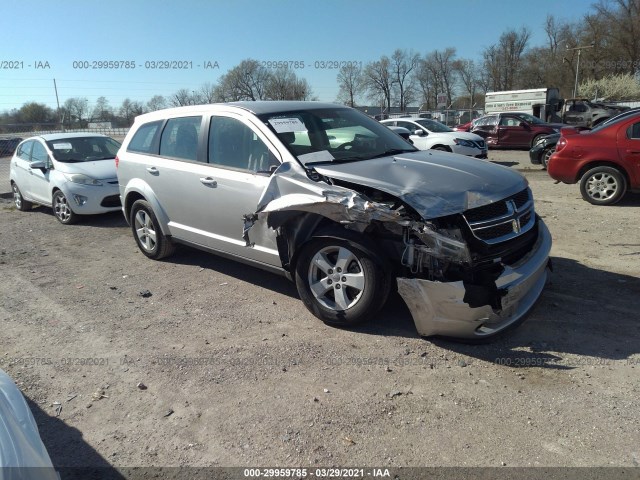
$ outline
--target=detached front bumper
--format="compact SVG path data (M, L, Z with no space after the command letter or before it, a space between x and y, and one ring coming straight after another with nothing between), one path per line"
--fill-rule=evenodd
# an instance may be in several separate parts
M490 305L473 308L463 301L465 294L465 288L462 281L446 283L421 279L397 278L398 290L410 310L418 333L422 336L440 335L465 339L478 339L490 337L521 321L539 298L546 283L548 272L549 255L552 242L550 233L543 221L539 220L539 235L532 251L515 264L505 266L505 270L496 281L496 285L499 290L503 289L508 292L501 299L502 307L501 311L494 311Z

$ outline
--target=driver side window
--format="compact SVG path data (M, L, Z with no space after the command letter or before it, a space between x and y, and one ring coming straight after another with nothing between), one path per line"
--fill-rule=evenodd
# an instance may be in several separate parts
M36 161L43 162L48 165L49 159L48 154L44 146L40 142L36 141L33 146L33 149L31 155L31 162Z

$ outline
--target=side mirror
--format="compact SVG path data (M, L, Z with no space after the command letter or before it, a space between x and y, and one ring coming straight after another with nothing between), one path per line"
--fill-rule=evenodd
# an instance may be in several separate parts
M426 132L424 130L420 129L415 129L413 132L414 135L421 136L426 136Z
M39 169L45 171L48 167L47 162L45 161L31 161L29 165L30 169Z
M527 123L525 122L520 122L519 125L519 127L527 128L528 129L529 127Z

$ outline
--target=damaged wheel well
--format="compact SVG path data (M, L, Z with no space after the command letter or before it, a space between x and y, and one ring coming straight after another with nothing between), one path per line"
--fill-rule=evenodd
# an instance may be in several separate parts
M347 240L355 243L364 251L388 274L392 271L391 265L381 253L374 240L365 234L354 231L328 218L318 214L306 212L289 212L296 213L279 228L277 238L278 249L283 266L288 272L293 272L300 253L306 244L314 238L333 238Z

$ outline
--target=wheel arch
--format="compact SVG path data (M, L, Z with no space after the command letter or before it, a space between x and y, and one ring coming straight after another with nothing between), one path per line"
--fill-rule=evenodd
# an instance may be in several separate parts
M347 228L334 220L316 213L300 212L279 227L277 242L278 249L283 266L289 273L293 273L302 250L309 242L316 238L332 238L345 240L355 244L366 253L386 272L390 272L391 268L384 255L380 255L380 251L372 237L368 236L366 232L360 232Z
M136 200L145 200L150 204L157 219L160 225L161 230L164 235L170 236L170 232L168 226L169 220L168 216L154 193L147 184L141 181L132 181L126 188L122 196L123 204L123 213L127 222L130 223L130 219L131 209Z
M630 176L628 171L621 165L617 163L609 161L603 160L599 160L597 161L592 161L583 165L578 172L576 182L579 182L587 171L597 167L608 167L613 168L619 171L624 176L628 186L630 183Z

